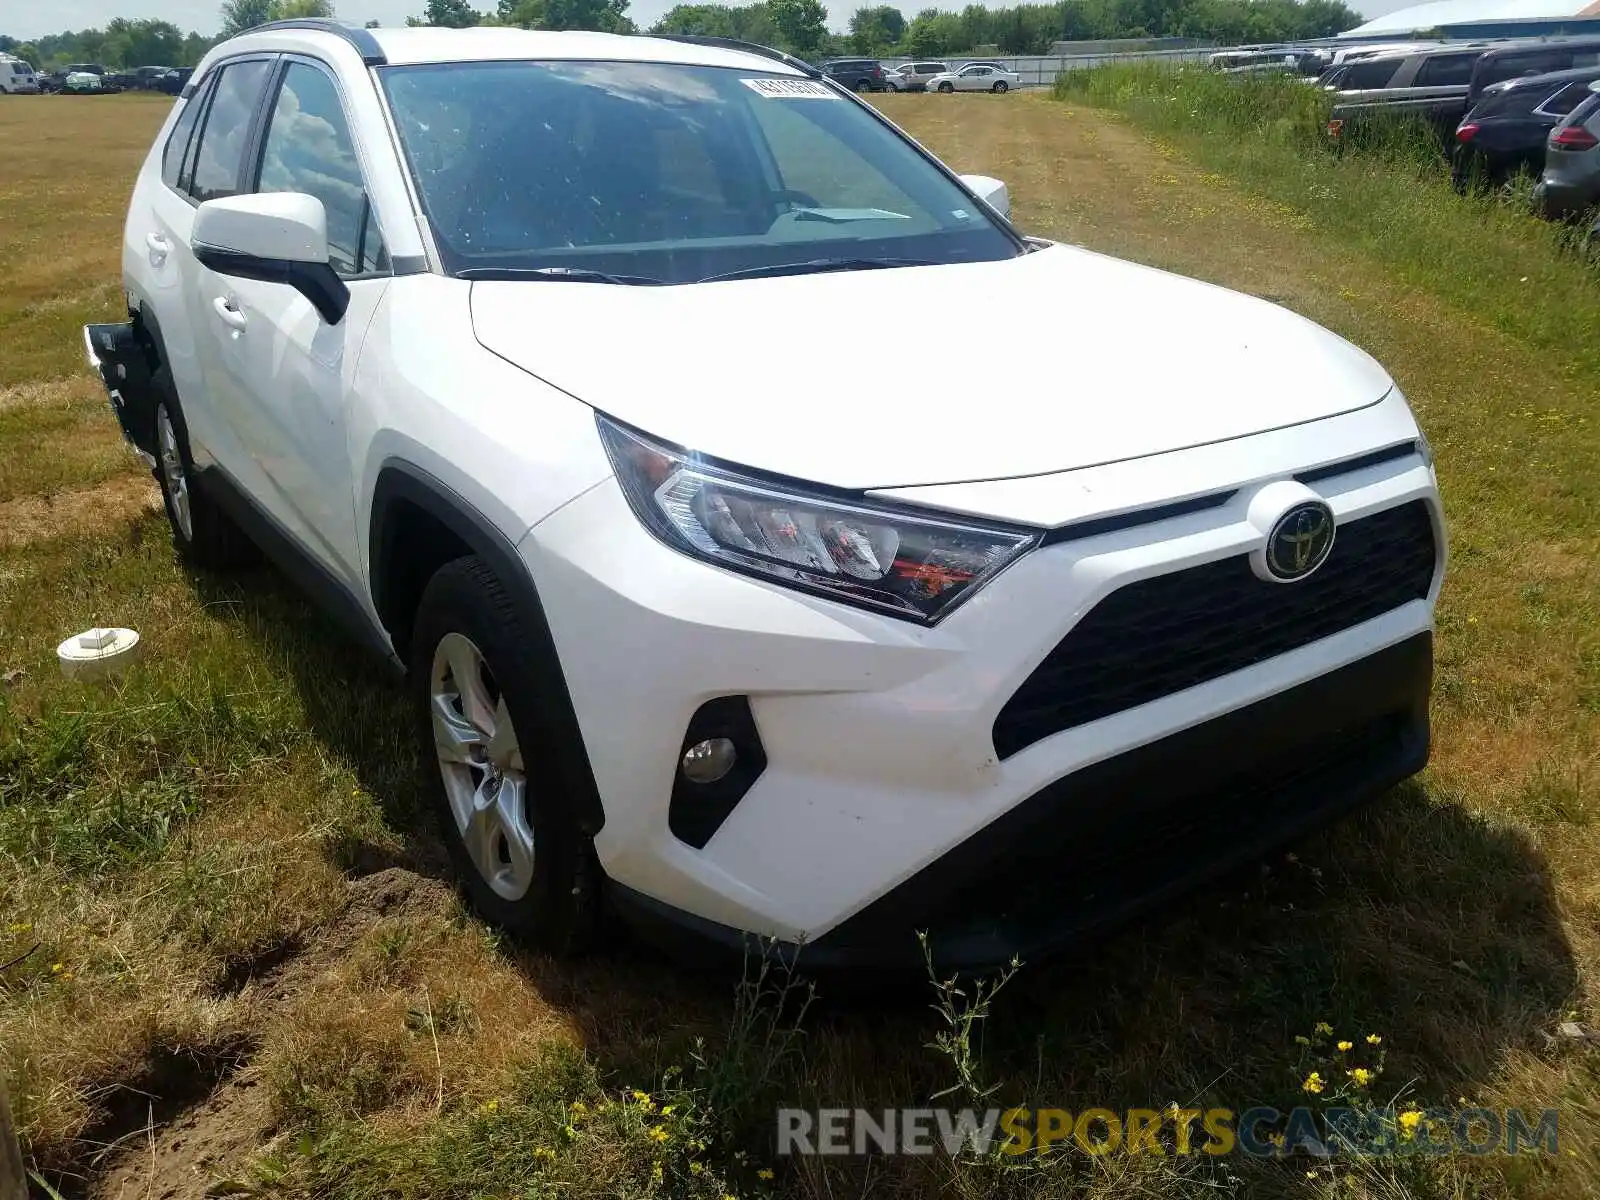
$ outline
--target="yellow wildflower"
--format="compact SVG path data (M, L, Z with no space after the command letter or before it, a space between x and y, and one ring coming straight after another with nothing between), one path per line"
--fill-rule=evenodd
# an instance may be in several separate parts
M490 1099L479 1105L479 1111L484 1114L491 1114L497 1111L499 1106L499 1099Z
M14 923L7 926L7 932L11 934L22 934L31 932L33 926L29 923Z
M1295 1035L1294 1040L1296 1044L1303 1046L1310 1046L1310 1039L1302 1035Z
M50 970L52 974L58 974L62 972L64 968L64 964L60 962L56 962L51 965Z
M1381 1044L1382 1040L1381 1036L1376 1034L1369 1034L1365 1039L1368 1045L1377 1046Z
M571 1115L574 1122L580 1121L590 1113L588 1107L583 1101L579 1100L574 1102L571 1106Z
M1399 1114L1398 1121L1403 1140L1409 1140L1414 1137L1421 1122L1423 1113L1413 1110Z
M1347 1040L1341 1040L1337 1045L1337 1050L1341 1053L1349 1052L1353 1047L1353 1043Z
M675 1105L666 1105L661 1108L661 1114L664 1116L670 1116L675 1110Z
M763 1168L757 1171L757 1177L762 1180L769 1181L774 1178L774 1173L771 1169Z
M1314 1027L1314 1032L1323 1035L1332 1035L1333 1029L1330 1023L1318 1021Z
M1374 1077L1372 1073L1368 1069L1358 1067L1347 1072L1350 1079L1359 1087L1364 1087L1368 1085Z
M550 1162L555 1160L556 1156L554 1151L545 1147L539 1147L533 1150L533 1158L539 1162Z
M650 1100L648 1094L642 1091L636 1090L632 1090L631 1095L633 1100L641 1104L647 1103Z
M688 1170L693 1175L697 1175L703 1172L704 1168L704 1164L699 1160L693 1160L689 1163Z
M669 1139L669 1135L667 1131L663 1126L656 1125L647 1130L647 1136L653 1141L659 1144L664 1143Z
M1266 1141L1275 1147L1282 1149L1285 1143L1285 1135L1281 1133L1273 1133L1266 1136Z
M651 1175L652 1182L657 1183L663 1182L664 1174L663 1165L659 1162L653 1163Z
M1322 1078L1318 1072L1312 1071L1302 1085L1303 1090L1311 1094L1319 1094L1324 1090L1325 1084Z

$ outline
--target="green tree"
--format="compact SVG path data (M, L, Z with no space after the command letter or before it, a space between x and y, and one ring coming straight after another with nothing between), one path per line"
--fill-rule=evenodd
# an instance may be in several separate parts
M501 24L533 29L562 30L589 30L620 33L635 32L634 23L625 15L629 0L499 0L499 20Z
M849 22L850 48L854 53L866 56L881 56L899 44L904 36L906 28L905 18L898 8L886 5L856 9Z
M27 62L37 70L41 66L42 60L38 47L30 43L13 43L8 52Z
M223 37L231 37L257 26L276 20L309 17L332 18L335 14L334 7L330 0L224 0L221 9Z
M427 0L423 19L408 18L407 24L454 28L467 28L483 24L483 15L470 7L465 0Z
M826 34L827 11L820 0L768 0L767 7L783 48L803 57L816 55L820 50Z

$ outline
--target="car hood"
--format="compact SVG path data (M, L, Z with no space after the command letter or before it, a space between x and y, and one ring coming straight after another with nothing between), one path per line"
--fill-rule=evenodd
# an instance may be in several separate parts
M1017 258L994 262L817 274L680 286L638 287L558 281L474 282L470 293L474 330L482 346L570 395L660 438L726 461L835 486L860 489L996 479L1063 471L1232 439L1341 414L1379 401L1392 385L1382 368L1358 348L1285 309L1238 293L1075 248L1054 246ZM915 386L884 388L891 377Z

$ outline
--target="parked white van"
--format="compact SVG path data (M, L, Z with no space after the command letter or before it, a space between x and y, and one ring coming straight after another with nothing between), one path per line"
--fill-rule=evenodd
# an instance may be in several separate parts
M37 93L40 89L33 67L27 62L13 56L0 54L0 93Z

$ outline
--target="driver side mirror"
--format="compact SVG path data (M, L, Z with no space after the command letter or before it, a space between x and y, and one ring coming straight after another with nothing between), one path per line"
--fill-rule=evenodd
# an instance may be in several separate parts
M991 177L976 175L961 175L961 180L977 197L985 202L1002 217L1009 220L1010 216L1009 198L1006 186L1002 181Z
M349 290L330 265L324 204L317 197L299 193L262 193L221 198L204 202L197 209L190 241L197 261L219 274L288 285L305 296L329 325L339 325L349 306Z

